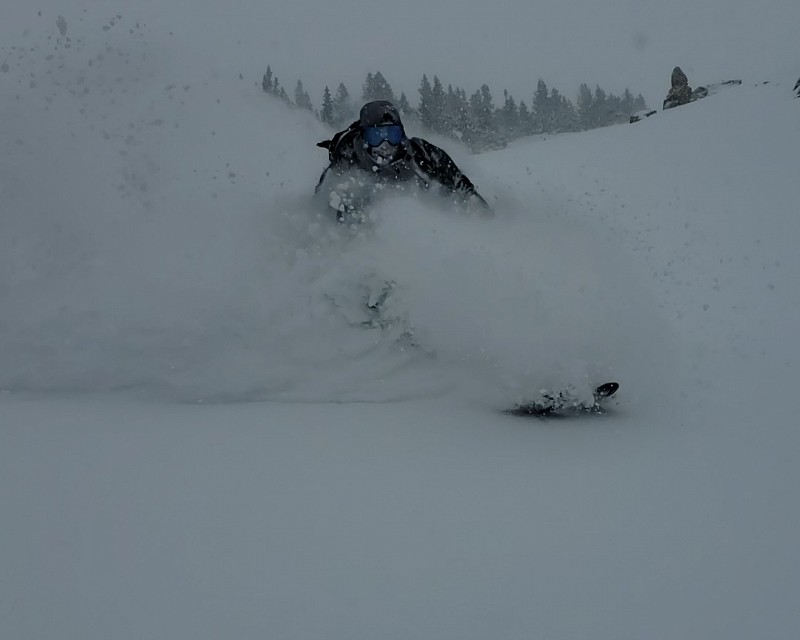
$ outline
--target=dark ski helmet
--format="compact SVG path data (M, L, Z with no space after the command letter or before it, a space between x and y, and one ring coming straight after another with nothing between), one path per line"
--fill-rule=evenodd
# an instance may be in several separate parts
M400 151L400 147L405 135L400 115L396 108L391 102L384 100L379 100L366 103L362 108L360 112L359 124L363 132L364 140L364 149L366 154L375 166L383 166L391 163L396 160Z
M363 128L374 126L395 125L402 126L400 115L396 108L391 102L384 100L378 100L364 104L360 111L359 125Z

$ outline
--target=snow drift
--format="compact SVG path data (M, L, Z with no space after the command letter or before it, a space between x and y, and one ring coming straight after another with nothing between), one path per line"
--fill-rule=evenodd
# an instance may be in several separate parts
M0 34L33 23L0 47L0 308L0 615L5 638L355 638L584 638L589 639L797 637L800 583L796 392L800 295L796 186L800 140L795 74L747 78L741 86L629 126L527 140L499 152L474 157L450 142L444 145L496 209L493 220L466 216L424 196L387 199L356 229L338 226L315 207L310 195L325 158L313 144L329 135L311 116L271 102L259 90L264 43L240 45L240 31L260 31L220 5L188 11L178 2L137 9L137 19L92 11L32 14L26 2L5 9ZM623 383L612 412L604 418L550 422L509 417L500 411L541 385L586 384L609 376ZM364 303L387 280L395 283L379 328Z

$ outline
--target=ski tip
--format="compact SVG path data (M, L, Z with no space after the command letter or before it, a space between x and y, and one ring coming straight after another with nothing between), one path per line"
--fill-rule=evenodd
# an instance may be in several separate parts
M597 398L607 398L611 396L616 393L619 388L619 383L615 382L608 382L601 385L596 388L594 393Z
M618 391L620 385L616 382L605 382L594 389L594 401L590 403L581 402L576 399L572 399L562 394L544 396L544 400L525 404L518 404L513 408L502 412L509 415L546 419L553 418L578 417L585 415L604 415L606 411L603 401L612 396Z

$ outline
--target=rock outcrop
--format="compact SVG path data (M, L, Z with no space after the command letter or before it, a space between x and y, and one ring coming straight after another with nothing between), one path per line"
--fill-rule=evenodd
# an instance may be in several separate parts
M664 110L678 106L688 104L692 98L692 90L689 85L687 77L680 67L676 66L673 71L671 77L671 87L663 104Z
M632 123L638 122L652 116L658 112L656 110L648 109L644 109L646 110L641 110L631 115L629 122Z

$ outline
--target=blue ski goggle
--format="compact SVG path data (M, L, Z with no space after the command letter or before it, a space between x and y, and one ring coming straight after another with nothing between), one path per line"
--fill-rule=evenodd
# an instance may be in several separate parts
M365 140L368 146L373 147L379 146L384 140L395 146L401 143L404 136L404 128L400 125L386 125L384 126L371 126L364 129Z

